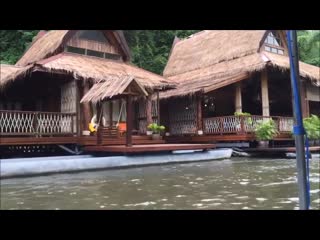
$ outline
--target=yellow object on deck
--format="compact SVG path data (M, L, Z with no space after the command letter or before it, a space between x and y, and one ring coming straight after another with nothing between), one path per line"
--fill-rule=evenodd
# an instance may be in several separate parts
M89 124L89 128L90 132L96 132L97 130L94 124L90 123Z

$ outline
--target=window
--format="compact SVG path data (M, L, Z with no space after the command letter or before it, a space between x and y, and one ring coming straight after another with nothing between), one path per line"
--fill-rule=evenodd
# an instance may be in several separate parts
M69 52L84 55L91 56L108 59L117 60L121 60L121 56L117 54L113 54L105 52L96 51L82 48L75 47L69 46L66 47L66 52Z
M97 51L91 50L87 50L87 54L85 55L92 56L103 58L104 54L105 53Z
M269 32L269 33L265 40L265 45L264 49L269 52L275 53L277 54L284 55L284 49L280 38L278 34L277 33Z
M78 34L79 39L83 39L88 40L100 42L108 42L106 38L102 32L101 31L91 30L80 30Z
M116 54L106 53L105 54L105 58L107 59L120 60L121 58L121 56Z
M69 52L74 53L81 54L85 55L85 49L75 47L67 46L67 47L66 51Z

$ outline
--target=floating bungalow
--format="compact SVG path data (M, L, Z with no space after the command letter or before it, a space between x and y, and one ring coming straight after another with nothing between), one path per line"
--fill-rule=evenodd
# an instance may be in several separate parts
M225 142L234 143L245 142L249 143L256 140L254 132L258 122L264 119L273 119L280 134L273 140L278 141L293 140L291 133L293 125L292 96L291 91L289 58L285 31L272 30L246 31L239 30L235 31L216 31L206 30L195 34L183 40L176 38L173 43L169 59L163 74L165 78L177 84L176 88L160 93L160 112L162 123L168 127L171 136L167 140L173 142ZM320 115L320 68L299 61L301 83L300 83L303 117L307 117L311 114ZM250 116L246 116L240 112L252 114Z
M39 147L58 146L76 154L79 146L88 152L130 153L206 149L214 148L214 142L249 142L255 140L254 129L259 120L273 118L280 133L276 140L286 140L291 139L290 133L293 125L289 67L285 31L203 31L183 40L175 39L163 77L137 67L130 62L130 51L122 32L118 30L54 30L40 32L18 62L14 65L1 64L0 101L0 147L2 151L16 151L22 148L28 151L38 151ZM319 68L300 62L302 107L304 116L312 114L320 114L319 97L320 81ZM149 123L157 123L165 126L167 132L163 139L154 140L146 134ZM235 116L234 112L249 112L251 120L249 125L246 116ZM98 125L97 133L89 133L89 123Z
M146 136L147 121L159 122L159 97L152 101L152 96L159 96L159 92L174 88L176 84L171 80L137 67L130 63L130 52L122 31L102 30L55 30L53 31L40 31L24 54L15 65L1 65L0 100L0 145L1 151L13 151L36 152L40 149L52 146L58 146L70 152L78 153L77 147L81 146L87 151L99 151L119 153L165 151L214 148L213 144L166 144L166 140L152 140L150 136ZM89 123L98 125L98 131L90 134Z

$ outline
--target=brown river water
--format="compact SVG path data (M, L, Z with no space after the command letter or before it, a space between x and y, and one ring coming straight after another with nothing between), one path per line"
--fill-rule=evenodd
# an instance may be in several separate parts
M233 158L228 160L223 160L182 164L163 165L123 169L76 173L1 180L1 209L47 209L51 210L68 209L97 209L101 210L114 209L206 209L228 209L232 210L253 209L269 209L273 210L284 209L293 210L298 208L298 190L296 176L296 159L266 159L244 158ZM319 155L312 158L310 163L311 171L310 175L311 189L311 209L320 209L320 203L319 180L320 176L319 163Z

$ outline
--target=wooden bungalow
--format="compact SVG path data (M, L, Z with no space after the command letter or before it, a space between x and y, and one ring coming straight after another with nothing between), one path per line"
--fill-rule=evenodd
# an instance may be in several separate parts
M154 151L192 149L214 147L211 145L202 146L186 145L181 146L173 145L163 145L165 140L151 141L151 137L145 135L147 123L159 122L158 110L159 102L159 92L176 87L174 81L168 80L164 77L137 67L130 63L130 52L122 31L116 30L54 30L52 31L40 31L24 54L15 65L7 65L1 64L0 99L0 150L6 148L20 149L24 146L30 151L40 149L34 145L58 145L70 151L66 146L83 146L86 150L116 152L142 152L147 149ZM88 131L90 122L99 124L98 132L92 134ZM151 96L158 96L154 101ZM125 147L134 146L129 150ZM140 148L134 148L138 143ZM145 144L152 144L151 148Z
M182 40L176 38L173 44L169 59L164 71L163 76L177 84L177 88L160 93L161 122L169 128L171 141L196 142L229 141L233 142L240 141L250 141L255 139L253 132L258 120L270 118L274 119L280 133L278 140L290 140L293 122L292 102L288 52L285 31L274 30L270 31L263 30L249 31L217 31L205 30ZM319 67L300 62L302 108L304 117L314 114L320 115L320 71ZM249 125L245 117L235 116L235 112L246 112L251 114Z

